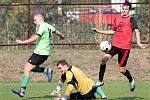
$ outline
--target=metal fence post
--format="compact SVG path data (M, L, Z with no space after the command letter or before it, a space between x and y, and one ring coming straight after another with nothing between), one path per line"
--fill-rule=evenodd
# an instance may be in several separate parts
M28 0L28 38L32 37L31 36L31 17L30 4L30 0ZM29 43L29 47L31 47L31 43Z
M149 31L150 29L150 0L149 1ZM148 47L150 47L150 30L149 32L149 36Z

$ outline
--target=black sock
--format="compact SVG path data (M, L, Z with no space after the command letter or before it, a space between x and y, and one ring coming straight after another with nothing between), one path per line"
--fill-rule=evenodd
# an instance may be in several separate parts
M129 81L129 82L133 82L131 81L133 80L131 75L129 71L127 69L125 73L123 73L127 78Z
M102 65L101 63L100 67L99 76L99 81L102 82L103 80L104 75L106 67L106 64Z

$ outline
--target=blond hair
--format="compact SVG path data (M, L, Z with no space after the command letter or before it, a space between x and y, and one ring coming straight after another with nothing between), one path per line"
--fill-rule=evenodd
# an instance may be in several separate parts
M42 17L40 18L44 19L44 16L41 14L39 13L35 13L37 14L34 14L33 18L38 17Z

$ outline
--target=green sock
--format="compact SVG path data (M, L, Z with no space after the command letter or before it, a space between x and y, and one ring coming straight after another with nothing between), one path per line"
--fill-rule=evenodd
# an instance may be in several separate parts
M96 93L100 95L101 96L105 96L105 94L102 89L101 87L98 87L96 91Z
M30 71L34 72L44 72L45 68L38 66L37 66Z
M24 92L25 92L27 85L29 81L29 76L25 76L22 78L21 85L21 91Z

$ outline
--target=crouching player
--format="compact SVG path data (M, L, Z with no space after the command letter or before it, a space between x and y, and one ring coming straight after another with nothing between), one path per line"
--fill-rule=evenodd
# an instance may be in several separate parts
M71 99L76 100L82 99L83 100L92 99L96 99L95 94L96 93L101 96L102 99L107 99L107 97L103 91L100 86L96 86L93 80L89 78L78 68L74 66L68 65L68 64L65 60L61 60L57 63L57 67L60 73L61 73L61 77L58 84L56 88L52 93L52 95L59 94L60 97L60 94L59 93L62 86L66 79L67 83L67 85L65 93L65 96L58 98L56 99L59 100L67 100ZM76 93L72 93L73 88L74 88L78 91Z

